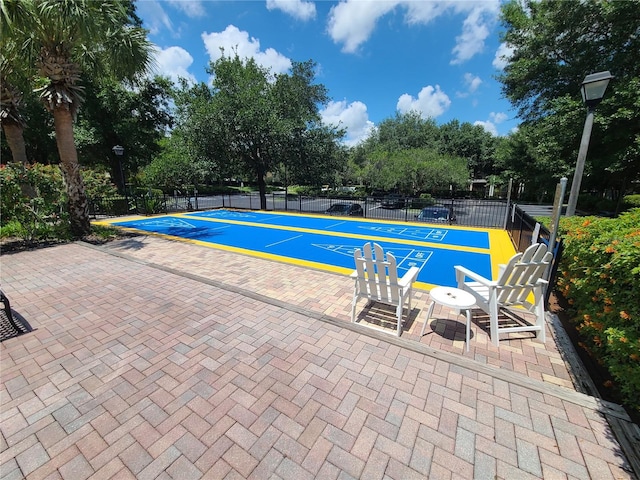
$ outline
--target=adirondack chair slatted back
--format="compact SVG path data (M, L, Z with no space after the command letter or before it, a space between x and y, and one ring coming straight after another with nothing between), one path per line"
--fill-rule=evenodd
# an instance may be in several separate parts
M359 288L361 292L366 292L373 298L385 303L397 304L400 299L400 294L397 273L397 266L395 257L389 253L386 254L380 245L374 242L374 249L372 252L371 243L366 243L363 248L364 252L359 249L354 250L354 255L358 276Z
M497 281L499 286L498 293L498 303L507 306L523 305L528 306L527 298L536 286L538 280L542 278L546 269L550 262L553 255L549 252L544 244L534 244L527 249L524 253L518 254L511 258L509 262L501 273Z
M500 272L496 281L490 280L460 265L454 267L459 288L469 292L475 297L477 306L490 315L490 323L491 341L494 346L498 347L500 334L505 334L525 332L535 332L537 339L544 343L546 339L545 324L544 291L543 287L546 283L543 276L553 256L544 243L530 245L524 252L514 255L505 266L500 266ZM506 324L501 324L498 318L500 309L504 309L509 307L523 307L535 315L535 324L525 321Z

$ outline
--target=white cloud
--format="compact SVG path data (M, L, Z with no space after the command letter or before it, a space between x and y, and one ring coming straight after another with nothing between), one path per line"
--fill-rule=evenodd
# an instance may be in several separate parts
M302 0L267 0L266 5L268 10L279 9L297 19L305 21L315 18L316 12L315 4L313 2L309 2Z
M405 23L409 25L425 25L446 13L467 14L462 27L462 34L455 38L457 43L453 51L452 64L462 63L484 50L484 43L499 14L499 0L467 1L431 0L427 1L407 0L382 0L378 1L344 0L330 9L327 31L335 43L343 44L342 52L353 53L370 38L379 19L399 7L406 9Z
M368 118L367 108L364 103L357 101L347 104L346 100L337 102L333 101L329 102L325 109L321 109L320 113L323 123L327 125L333 125L341 128L345 128L347 133L344 142L347 146L353 146L359 143L368 137L374 128L374 124Z
M469 93L473 93L478 89L482 82L482 80L477 76L472 75L474 74L469 73L465 73L464 78L465 84L467 85Z
M465 98L472 94L476 92L479 87L483 82L479 77L474 75L470 73L465 73L463 77L463 81L466 88L465 92L456 92L456 96L460 98Z
M497 50L492 64L495 68L499 70L503 70L508 63L514 52L514 48L505 43L502 43Z
M449 97L441 90L439 84L434 87L429 85L423 88L419 93L417 99L406 93L400 96L397 105L397 110L404 114L412 111L418 112L422 118L436 118L447 110L451 103Z
M260 65L269 69L275 74L287 72L292 66L291 60L285 56L279 53L274 48L268 48L264 51L260 51L260 43L258 39L249 36L248 32L240 30L233 25L229 25L223 32L203 33L202 38L210 58L214 62L223 56L219 48L224 48L225 56L233 55L236 50L240 59L252 58Z
M174 31L171 20L158 1L146 1L144 2L140 2L136 5L137 13L140 17L144 17L144 27L152 34L158 34L161 29L165 28L170 31Z
M169 3L176 8L180 10L184 13L191 18L196 18L205 16L206 12L204 7L201 1L195 0L170 0ZM140 4L145 2L139 2Z
M331 8L329 15L328 26L327 30L334 42L343 44L342 51L346 53L354 53L362 43L366 42L371 35L378 19L394 9L399 2L397 1L382 1L368 2L362 1L348 0L339 3Z
M427 24L446 12L448 8L453 8L457 7L450 2L444 1L408 1L403 3L407 10L405 17L406 22L410 25L421 24Z
M507 120L508 119L508 115L502 112L494 113L496 112L491 112L489 116L491 120L497 124L499 124Z
M474 125L479 125L483 127L486 131L490 133L494 136L498 136L497 125L498 124L502 123L508 119L508 115L502 112L491 112L489 115L489 120L485 121L478 121L474 122Z
M169 77L172 81L177 82L179 77L185 78L191 83L196 83L196 77L187 71L188 67L192 64L194 59L187 51L180 47L176 46L172 46L165 49L155 48L155 58L157 65L156 72L161 75Z
M498 133L496 125L490 121L477 121L473 124L482 126L485 130L494 136L498 136Z
M498 11L498 4L486 2L475 6L464 21L462 34L456 37L456 45L453 50L454 57L450 63L453 64L460 64L470 59L477 54L482 52L484 48L484 41L489 36Z

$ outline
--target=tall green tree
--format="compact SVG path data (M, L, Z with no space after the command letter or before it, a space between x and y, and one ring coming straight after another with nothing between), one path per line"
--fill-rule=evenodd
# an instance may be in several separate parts
M176 161L182 165L185 159L194 166L189 168L186 177L183 173L172 180L167 176L163 177L167 180L158 184L180 189L184 184L207 180L218 180L239 174L238 162L228 147L224 128L219 126L219 113L214 107L213 101L214 93L210 86L202 82L191 86L186 80L182 79L174 92L175 108L175 125L161 155L154 160L148 173L155 172L168 172L173 170L173 166L163 164ZM146 177L154 178L154 174ZM193 182L184 179L193 179Z
M34 61L38 74L36 87L44 106L53 116L57 147L68 196L71 231L76 236L82 236L90 231L87 200L80 170L74 138L74 120L83 101L82 74L86 73L97 79L104 76L135 81L143 75L151 64L151 45L146 37L146 31L134 24L139 20L133 16L133 2L119 2L87 0L23 0L24 13L15 17L11 34L21 46L20 53L26 61Z
M282 153L280 157L280 177L284 180L286 185L296 184L318 186L326 184L334 184L336 172L342 170L347 163L347 149L336 140L342 137L342 132L331 126L313 124L302 132L294 132L293 141Z
M498 140L480 125L473 125L468 122L461 123L457 120L453 120L439 127L440 138L439 149L441 153L466 159L470 170L474 178L484 178L494 173L495 150Z
M414 196L422 192L448 189L452 186L459 188L467 186L470 177L466 159L441 154L435 149L421 148L423 149L406 149L389 151L382 149L378 149L370 154L364 176L371 188L389 191L397 191L404 194Z
M331 127L320 126L319 106L329 101L324 85L314 83L314 62L294 62L290 73L273 76L270 71L258 65L253 58L241 59L237 54L233 56L224 56L210 65L209 72L214 76L211 103L212 121L209 134L215 138L219 146L223 144L231 162L235 162L239 170L255 178L259 189L262 209L266 209L266 173L275 171L282 161L288 161L294 171L303 172L302 164L320 159L319 154L309 158L308 153L313 152L311 142L318 141L326 146L340 138L341 132ZM310 131L317 131L311 136Z
M608 70L615 76L602 103L598 106L586 164L584 188L602 190L613 187L623 191L633 180L640 180L640 2L636 0L621 1L589 0L574 2L512 0L502 5L503 40L515 50L500 78L505 96L517 107L521 118L549 148L536 153L538 159L552 167L550 174L561 175L566 164L575 164L585 112L580 95L580 84L587 74Z
M439 143L439 129L436 123L432 118L424 119L415 110L407 113L402 113L396 112L395 116L385 119L378 125L375 133L371 138L372 141L380 145L384 145L384 149L391 150L411 149L420 148L429 148L434 149L438 147Z
M130 182L138 171L150 163L161 152L160 142L174 123L170 105L173 87L169 78L157 77L151 80L147 79L140 82L137 88L133 89L113 79L101 79L100 83L88 78L83 81L86 99L76 121L75 138L79 157L83 159L84 163L91 166L105 166L118 186L122 189L120 170L121 164L126 179ZM116 145L125 147L124 156L116 157L111 149Z
M24 92L28 91L28 77L33 71L28 62L24 62L20 54L20 30L16 28L16 22L27 17L28 11L25 4L18 0L0 0L0 29L3 37L0 52L0 122L14 162L18 162L26 165L28 160L24 136L26 121L24 114Z

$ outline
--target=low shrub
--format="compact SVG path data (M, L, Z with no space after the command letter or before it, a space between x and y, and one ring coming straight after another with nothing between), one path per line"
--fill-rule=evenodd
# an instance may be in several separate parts
M593 213L597 212L598 208L598 204L603 198L589 194L579 194L577 201L577 208L585 212Z
M626 208L640 208L640 194L635 194L633 195L628 195L623 198L623 201Z
M67 210L67 196L59 166L36 164L25 166L16 162L0 166L0 223L2 238L13 237L29 242L52 240L65 240L70 238L69 218ZM116 190L114 185L110 183L110 176L103 171L83 168L82 173L85 192L93 208L94 198L114 194Z
M565 249L560 265L557 288L570 304L572 317L582 340L581 346L610 372L625 403L640 413L640 301L640 209L636 208L622 214L616 219L589 217L571 217L562 219L559 230L564 240Z
M431 194L423 193L417 198L410 198L410 208L422 209L422 208L433 205L437 202L436 201Z
M10 224L13 235L30 242L37 240L68 236L68 215L66 211L66 196L61 174L58 166L53 166L36 164L27 166L15 163L0 167L0 225L4 226Z
M322 193L324 197L325 195L326 197L326 192L322 192L320 188L319 187L311 186L296 186L295 189L296 189L296 193L303 196L318 196Z

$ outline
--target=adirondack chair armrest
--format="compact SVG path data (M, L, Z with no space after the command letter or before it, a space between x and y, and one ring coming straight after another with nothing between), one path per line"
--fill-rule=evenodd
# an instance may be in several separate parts
M492 286L496 286L497 282L488 279L460 265L457 265L453 267L456 271L456 276L458 283L465 278L469 278L477 282L490 287Z
M414 266L409 269L398 282L399 285L403 288L408 286L415 281L419 272L419 268Z

